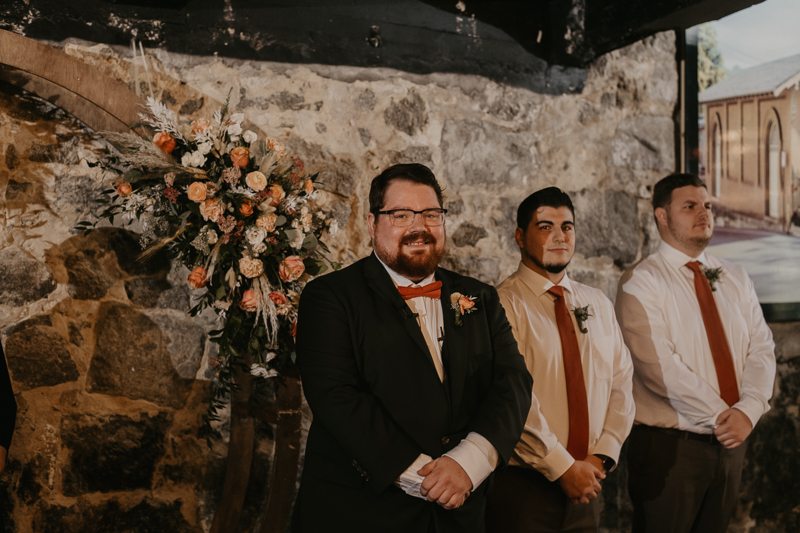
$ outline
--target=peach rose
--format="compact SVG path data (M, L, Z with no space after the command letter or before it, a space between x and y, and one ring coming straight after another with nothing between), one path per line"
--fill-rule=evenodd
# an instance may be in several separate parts
M462 316L465 312L465 311L475 306L475 302L466 296L462 296L458 299L458 303Z
M202 202L206 199L207 193L207 187L205 183L201 182L193 182L189 187L187 193L188 198L195 202Z
M253 211L253 205L251 201L247 199L246 199L242 201L242 204L239 209L241 214L246 217L252 215Z
M277 206L286 195L282 187L278 184L274 184L269 187L269 198L271 198L270 203L271 206Z
M256 226L263 228L268 232L274 231L275 227L275 223L278 217L277 213L270 213L259 216L256 222Z
M223 212L223 209L218 198L207 198L200 206L200 212L205 220L210 220L215 222Z
M117 186L116 191L117 189L117 194L121 196L125 196L129 195L132 191L132 187L130 183L126 182L123 182L118 185Z
M267 185L268 180L266 176L262 173L258 171L250 172L246 177L246 184L254 191L258 192L264 189Z
M310 195L314 190L314 185L312 180L310 179L306 179L304 186L304 187L306 194Z
M173 151L176 145L176 141L169 133L161 131L157 133L154 137L153 141L155 145L165 152L169 154Z
M196 120L191 123L192 133L196 135L201 134L207 131L210 127L209 121L203 118L201 118Z
M239 260L239 267L241 274L248 278L254 278L260 276L264 271L264 266L262 261L245 256Z
M268 295L271 301L276 305L284 305L288 303L288 299L282 293L277 291L273 291Z
M208 273L206 269L202 266L196 266L193 270L188 277L188 281L190 285L193 289L199 289L204 287L208 281L207 277Z
M231 160L234 165L242 168L246 167L249 161L249 149L243 146L239 146L232 149L230 153Z
M247 312L254 312L258 310L259 304L259 298L253 290L246 290L243 294L241 299L239 303L239 307L243 310Z
M297 280L304 273L305 267L302 260L299 256L294 255L286 258L279 264L279 275L284 282L291 282Z

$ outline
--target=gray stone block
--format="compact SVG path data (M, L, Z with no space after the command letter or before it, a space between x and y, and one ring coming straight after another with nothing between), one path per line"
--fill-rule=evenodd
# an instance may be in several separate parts
M13 245L0 250L0 301L0 305L21 306L45 298L56 289L56 282L48 267L32 258L18 247Z

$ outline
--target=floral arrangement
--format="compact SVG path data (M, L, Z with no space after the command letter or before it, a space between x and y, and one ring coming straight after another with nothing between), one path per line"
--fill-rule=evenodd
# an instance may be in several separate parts
M708 279L712 292L716 291L716 283L720 281L721 275L723 270L722 267L714 268L709 268L703 267L703 272L706 278Z
M458 292L453 292L451 295L451 309L453 309L455 313L455 326L462 326L464 316L478 310L475 304L478 300L479 297L463 295Z
M587 304L586 306L573 308L573 313L577 321L579 330L584 334L588 333L588 329L585 325L589 318L593 316L589 311L590 305L592 304Z
M260 140L255 132L243 129L244 114L228 114L228 102L209 120L182 121L164 105L151 98L147 100L150 113L140 115L144 124L156 132L151 140L132 133L105 133L106 138L119 148L119 154L108 150L97 164L114 176L114 187L103 192L97 201L105 206L93 222L81 222L76 227L88 233L104 218L112 223L119 215L128 223L139 220L142 226L142 260L163 249L191 270L187 282L197 292L192 317L209 307L219 315L221 327L210 333L211 340L219 345L219 355L208 362L217 375L207 421L214 420L236 385L234 369L237 365L261 378L275 377L293 356L293 340L300 292L310 277L340 265L330 262L324 255L328 250L321 240L322 234L335 232L335 224L312 209L317 175L305 175L303 160L289 157L283 144L274 139Z

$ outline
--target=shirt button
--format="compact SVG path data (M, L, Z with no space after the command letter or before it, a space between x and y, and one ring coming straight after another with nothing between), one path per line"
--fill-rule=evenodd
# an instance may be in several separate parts
M448 444L450 440L449 437L446 436L442 438L442 443L443 445L447 445Z

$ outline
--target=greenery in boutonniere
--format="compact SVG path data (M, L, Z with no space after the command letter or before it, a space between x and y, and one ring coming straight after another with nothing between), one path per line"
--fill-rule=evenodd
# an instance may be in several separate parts
M451 307L455 312L455 322L456 326L463 326L463 316L470 313L477 311L475 304L478 300L478 298L474 296L467 296L457 292L451 293Z
M590 303L585 306L581 307L574 307L573 312L578 323L579 330L583 333L588 333L588 329L585 327L585 323L588 319L588 318L594 316L589 313Z
M722 267L714 268L709 268L703 267L703 271L705 276L708 280L712 291L716 291L716 283L720 280L722 271Z

